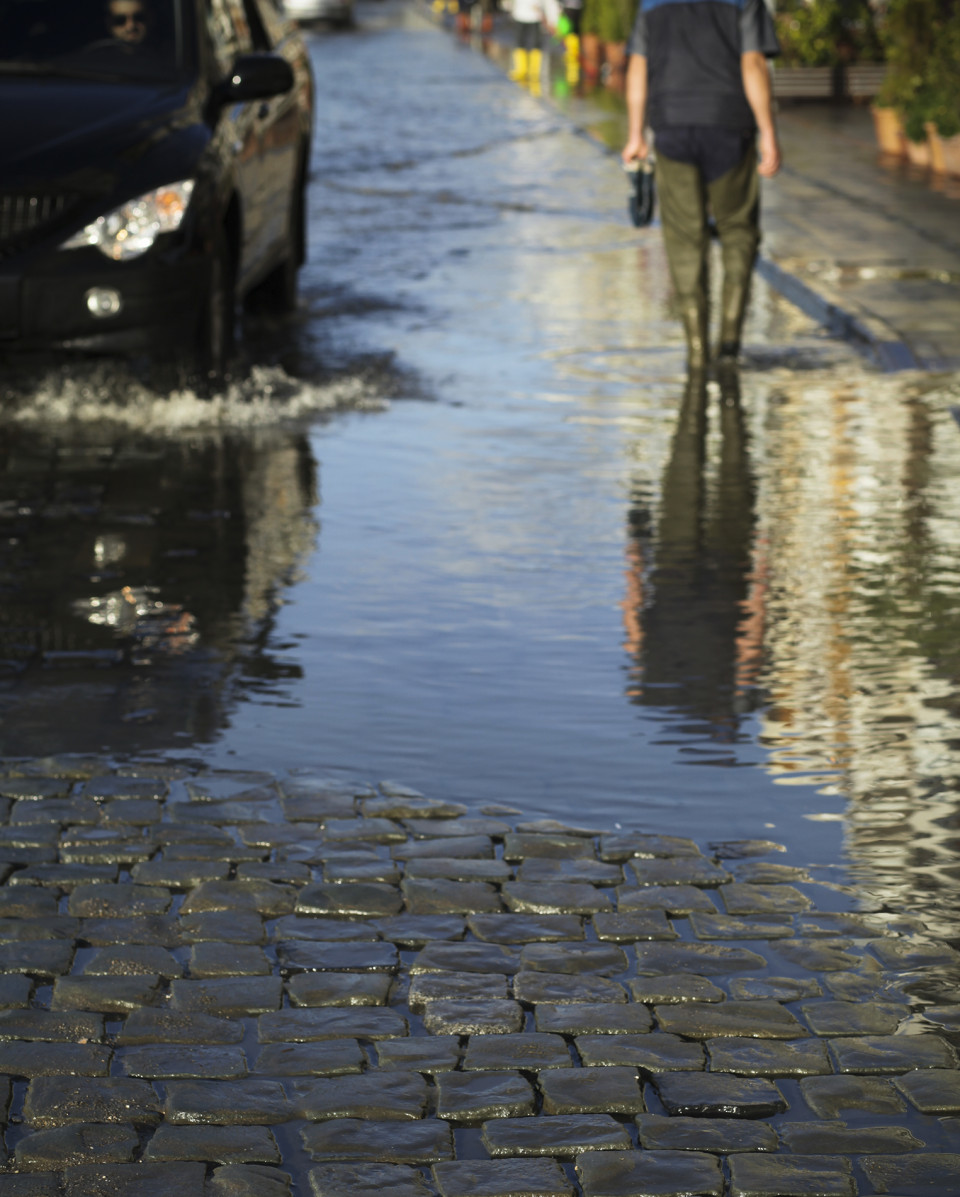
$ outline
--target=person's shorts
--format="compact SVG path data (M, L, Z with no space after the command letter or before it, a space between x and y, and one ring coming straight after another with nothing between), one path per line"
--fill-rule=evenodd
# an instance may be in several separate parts
M540 22L527 22L515 21L516 41L517 48L529 51L542 48L542 28Z
M469 14L477 0L458 0L458 9L461 14Z
M655 152L673 161L696 166L699 170L704 183L711 184L738 165L754 140L755 134L752 130L739 130L709 126L670 126L654 130L655 138Z

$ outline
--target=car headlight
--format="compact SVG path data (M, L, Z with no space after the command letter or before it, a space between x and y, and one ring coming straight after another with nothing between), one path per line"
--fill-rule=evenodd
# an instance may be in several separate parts
M94 221L63 243L62 249L96 246L107 258L118 261L130 260L143 254L153 245L158 235L178 229L186 212L194 186L194 180L186 180L159 187L128 202Z

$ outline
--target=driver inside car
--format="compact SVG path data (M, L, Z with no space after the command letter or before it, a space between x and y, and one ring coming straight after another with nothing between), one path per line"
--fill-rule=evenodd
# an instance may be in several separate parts
M106 15L107 24L111 35L119 41L130 46L139 46L144 42L147 36L149 24L148 10L142 0L109 0Z

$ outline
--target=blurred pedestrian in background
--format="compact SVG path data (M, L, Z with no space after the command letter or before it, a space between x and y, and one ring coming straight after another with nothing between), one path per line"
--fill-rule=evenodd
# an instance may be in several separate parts
M545 25L551 30L556 29L561 14L558 0L513 0L512 7L516 39L510 78L519 82L529 82L533 91L538 91L542 68L543 29Z
M709 361L709 296L708 259L711 216L720 239L723 267L718 360L734 364L739 354L742 328L759 241L759 176L772 177L780 168L780 152L773 112L771 81L767 60L780 52L773 23L763 0L642 0L629 45L630 56L627 76L628 140L621 154L625 163L649 156L646 128L652 129L661 222L676 299L686 338L689 368L702 371Z
M626 44L632 30L637 10L637 0L583 0L580 36L583 71L588 81L593 81L603 74L607 86L618 91L622 88L626 53Z
M575 85L579 80L580 56L580 34L583 6L583 0L561 0L562 9L557 28L558 37L563 41L567 82Z

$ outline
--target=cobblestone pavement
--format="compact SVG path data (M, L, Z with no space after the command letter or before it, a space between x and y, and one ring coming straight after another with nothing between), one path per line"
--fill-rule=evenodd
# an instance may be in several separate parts
M215 773L157 762L113 768L99 759L4 762L0 790L3 887L0 891L0 1052L8 1161L0 1180L2 1197L373 1197L542 1197L695 1194L784 1197L864 1193L960 1193L960 952L926 938L914 919L856 910L853 894L774 861L780 846L759 840L698 846L692 839L530 822L507 806L477 813L390 784L353 786L308 775Z

